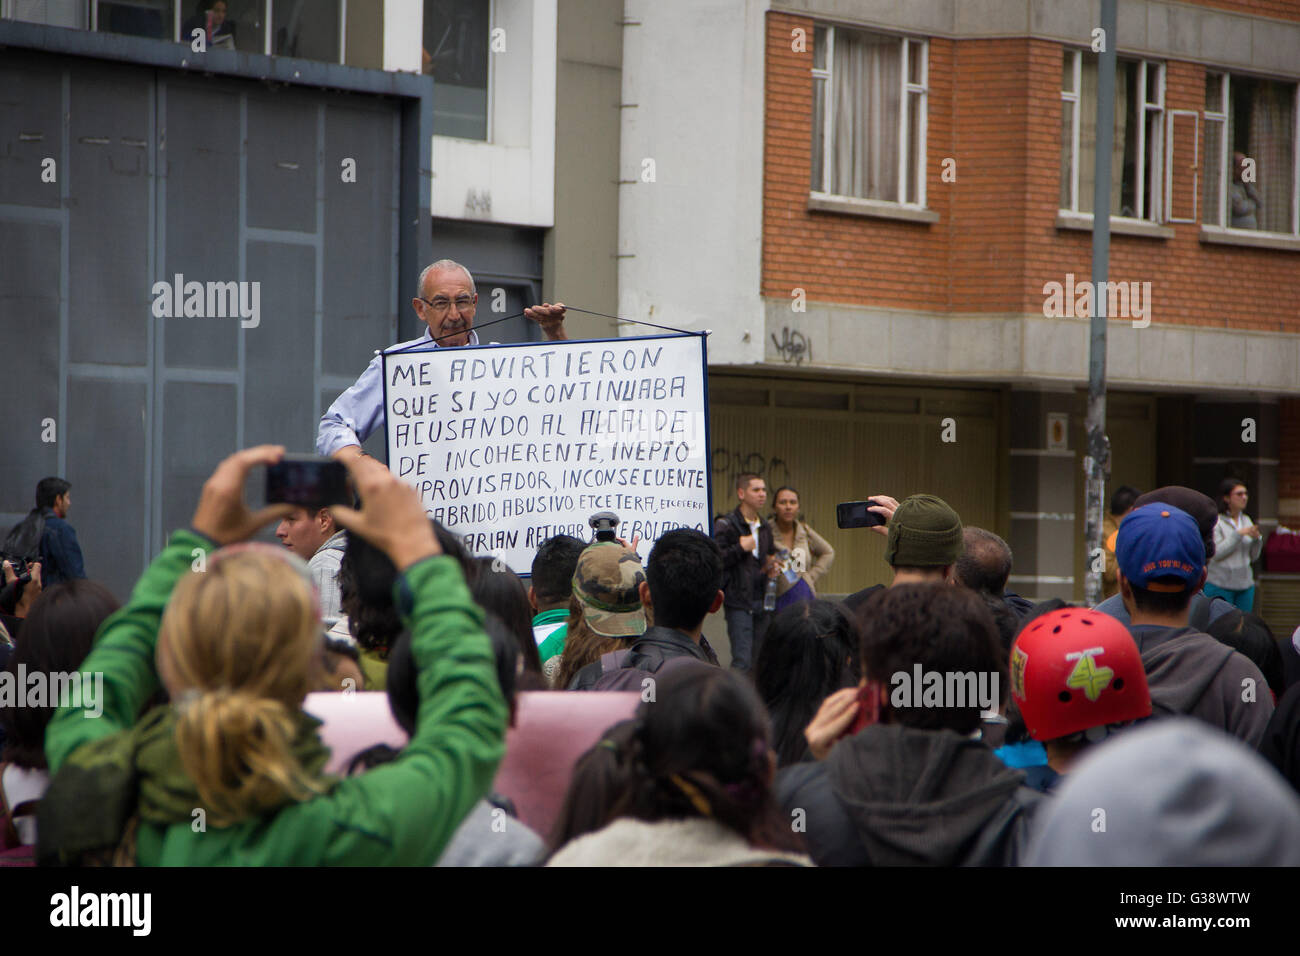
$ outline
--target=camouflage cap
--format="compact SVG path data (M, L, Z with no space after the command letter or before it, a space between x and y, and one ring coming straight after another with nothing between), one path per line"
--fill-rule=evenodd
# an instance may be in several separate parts
M615 542L598 542L589 546L581 553L572 581L574 594L583 604L586 623L594 633L607 637L631 637L643 634L647 625L638 587L646 579L640 560L635 552Z

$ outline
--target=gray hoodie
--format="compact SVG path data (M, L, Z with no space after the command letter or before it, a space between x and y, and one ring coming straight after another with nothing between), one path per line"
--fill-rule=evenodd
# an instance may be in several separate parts
M837 743L824 761L787 766L777 776L777 796L788 814L803 809L808 849L817 865L1007 865L1015 863L1027 837L1029 816L1043 796L1023 786L1024 774L1006 767L983 742L946 730L921 730L898 725L873 725Z
M1025 865L1042 866L1300 866L1300 800L1275 770L1241 743L1196 721L1177 717L1140 727L1093 746L1065 778L1050 804L1036 818Z
M1130 624L1129 629L1139 649L1148 680L1154 714L1184 714L1198 718L1242 740L1253 748L1259 747L1274 709L1274 703L1265 678L1256 665L1243 655L1212 637L1187 627L1180 628Z

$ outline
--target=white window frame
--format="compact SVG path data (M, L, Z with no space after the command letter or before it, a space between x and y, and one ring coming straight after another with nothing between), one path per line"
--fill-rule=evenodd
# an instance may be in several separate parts
M829 134L832 115L832 69L834 53L834 26L825 24L826 53L825 58L826 67L820 69L815 67L811 70L815 88L816 81L823 81L823 90L822 141L821 145L822 161L822 178L818 189L813 189L812 194L816 196L831 196L828 187L832 138Z
M342 66L346 64L346 42L347 20L347 8L348 0L340 0L339 21L340 39L339 62Z
M485 137L484 142L489 144L494 142L494 125L496 78L496 58L492 53L491 45L493 32L497 27L498 5L497 0L489 0L488 22L487 81Z
M1226 177L1228 169L1228 106L1229 102L1228 85L1230 81L1228 72L1214 73L1207 71L1207 82L1216 75L1221 80L1219 109L1213 111L1206 109L1202 112L1207 135L1211 123L1220 123L1219 175L1216 186L1217 200L1217 224L1209 223L1217 228L1230 228L1230 220L1227 215L1227 186Z
M1286 232L1233 228L1227 209L1228 183L1231 150L1228 136L1232 73L1228 70L1207 70L1206 78L1217 76L1222 79L1220 108L1216 112L1205 108L1203 116L1207 130L1211 122L1221 123L1219 181L1217 185L1218 213L1219 224L1203 223L1203 227L1226 232L1231 234L1272 238L1296 239L1300 234L1300 82L1272 76L1259 76L1258 79L1276 82L1294 82L1294 91L1292 144L1293 148L1291 230ZM1245 77L1255 75L1240 73L1236 74Z
M900 67L901 73L901 97L899 127L899 204L924 209L926 204L926 158L928 111L928 42L903 36ZM917 188L917 201L913 204L906 201L908 193L908 165L907 158L909 151L908 130L909 108L914 95L920 97L920 120L918 127L917 165L919 169ZM919 43L921 55L920 84L915 84L908 82L910 51L913 43Z
M1137 124L1137 151L1135 197L1135 216L1110 215L1112 221L1160 225L1166 222L1164 196L1165 190L1158 174L1152 186L1151 209L1147 209L1146 188L1148 168L1165 169L1165 96L1166 74L1164 63L1126 56L1123 61L1117 60L1117 73L1120 66L1130 62L1138 65L1137 90L1142 106ZM1074 103L1072 113L1070 175L1070 208L1058 210L1064 214L1087 217L1092 214L1079 209L1080 129L1082 109L1082 62L1083 50L1066 48L1064 53L1072 57L1072 91L1060 90L1060 101ZM1146 124L1148 113L1157 113L1157 132L1148 151ZM1156 102L1147 100L1148 69L1156 68Z
M1142 107L1138 123L1138 153L1136 193L1136 219L1160 223L1165 221L1162 183L1158 171L1151 185L1151 211L1146 210L1146 183L1148 169L1164 170L1164 132L1166 125L1164 111L1165 87L1165 72L1161 64L1139 59L1138 84L1142 99ZM1152 64L1156 67L1156 103L1147 101L1148 69ZM1156 113L1152 143L1147 143L1147 121L1149 113ZM1148 149L1153 154L1148 157Z
M1081 109L1081 51L1065 51L1072 54L1071 59L1072 91L1061 90L1061 103L1069 102L1073 103L1071 133L1070 180L1070 212L1077 212L1079 207L1078 197L1079 179L1079 160Z
M811 198L866 204L880 203L920 210L924 210L927 197L928 87L928 38L904 35L895 37L901 45L900 66L898 173L898 187L895 199L868 198L830 192L831 164L831 145L833 141L833 89L835 34L838 27L830 23L817 23L826 32L826 67L810 69L813 79L824 83L821 154L822 158L822 174L820 188L810 189ZM916 169L908 170L908 108L913 96L920 96L920 115ZM921 60L920 83L909 83L910 44L920 44ZM906 202L909 180L914 174L917 179L917 202ZM890 37L895 34L848 27L843 27L852 31Z

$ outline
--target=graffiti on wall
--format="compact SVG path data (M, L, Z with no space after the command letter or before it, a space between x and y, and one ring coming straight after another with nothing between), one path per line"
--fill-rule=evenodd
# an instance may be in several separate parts
M763 476L769 490L769 505L774 495L775 490L781 486L794 484L793 469L782 459L775 456L769 457L758 451L733 451L724 447L714 447L712 455L712 471L715 478L715 489L721 501L727 501L734 497L734 490L731 486L736 476L745 472L752 472Z
M786 326L782 328L782 336L779 340L774 332L771 336L774 347L785 363L790 364L801 364L806 358L810 363L813 359L811 344L803 333Z

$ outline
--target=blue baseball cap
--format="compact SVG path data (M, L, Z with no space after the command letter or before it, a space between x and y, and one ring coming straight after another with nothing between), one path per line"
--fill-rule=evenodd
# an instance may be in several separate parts
M1178 592L1197 587L1205 564L1205 550L1197 522L1186 512L1175 506L1163 503L1152 503L1133 510L1121 521L1115 545L1116 557L1120 570L1133 586L1158 592ZM1181 584L1156 579L1177 578Z

